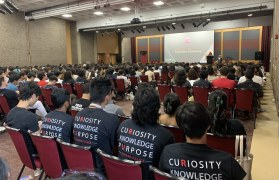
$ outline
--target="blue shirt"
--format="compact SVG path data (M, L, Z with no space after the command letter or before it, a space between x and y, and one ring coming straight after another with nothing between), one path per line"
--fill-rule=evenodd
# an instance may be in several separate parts
M13 90L14 91L18 91L18 87L12 83L8 83L8 85L6 89Z

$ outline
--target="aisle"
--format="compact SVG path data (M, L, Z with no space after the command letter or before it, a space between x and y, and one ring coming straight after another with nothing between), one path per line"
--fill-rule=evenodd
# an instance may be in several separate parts
M276 106L274 102L274 98L273 94L272 85L269 77L267 77L267 83L264 88L264 97L261 103L263 108L266 112L259 113L257 120L256 128L254 131L251 150L251 153L254 154L254 160L252 170L252 174L253 180L279 180L279 165L278 167L279 159L279 148L278 125L278 121L279 119L277 115Z

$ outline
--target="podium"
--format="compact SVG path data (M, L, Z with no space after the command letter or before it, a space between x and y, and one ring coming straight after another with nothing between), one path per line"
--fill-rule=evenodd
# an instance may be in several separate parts
M215 57L211 56L207 56L207 64L208 64L212 65L213 59Z

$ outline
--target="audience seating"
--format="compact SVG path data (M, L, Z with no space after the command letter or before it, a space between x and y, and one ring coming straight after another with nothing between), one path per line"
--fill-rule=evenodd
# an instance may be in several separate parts
M155 180L185 180L185 178L177 177L170 174L164 172L150 165L149 167L150 171L152 171L154 174Z
M211 90L209 89L211 88L208 88L195 86L193 87L193 91L194 101L197 102L198 102L202 104L206 107L208 107L208 97Z
M229 110L233 109L234 105L234 89L222 88L218 88L214 87L213 89L212 87L212 91L217 90L221 90L225 92L227 96L227 109L231 109Z
M170 71L169 74L170 79L172 79L174 77L175 71Z
M186 142L186 140L185 133L182 131L184 130L182 130L177 127L168 125L160 124L162 126L172 132L174 136L176 143L179 143Z
M70 94L74 94L74 91L72 85L69 83L63 83L62 85L63 89L66 89Z
M38 152L42 165L46 175L46 177L51 178L57 178L61 177L64 168L62 166L61 159L58 148L57 143L53 137L46 136L40 135L34 133L30 133L31 137L32 140Z
M62 140L58 139L57 138L57 142L59 142L65 158L67 165L68 169L75 170L93 170L95 169L94 164L94 156L91 151L91 147L89 146L79 146L77 145L64 142Z
M138 87L138 77L132 76L133 77L129 77L131 83L131 87L134 89L137 85Z
M158 91L160 96L160 100L163 101L166 94L171 92L171 86L169 85L163 84L159 84L157 85L158 87Z
M155 80L157 82L159 82L160 78L160 74L158 72L154 72Z
M140 75L140 78L141 82L148 82L148 76L146 75Z
M184 86L178 86L174 85L173 88L174 94L175 92L178 96L180 100L181 105L182 104L188 101L188 88Z
M55 86L59 88L63 88L62 87L61 83L56 83Z
M51 99L51 95L52 91L51 89L42 88L42 93L45 100L46 105L52 110L54 110L54 105Z
M161 75L161 79L162 83L167 84L167 83L169 79L169 77L168 72L162 72Z
M235 96L236 100L235 107L233 113L233 118L236 118L237 116L237 111L247 111L252 114L252 116L254 123L254 129L256 126L256 120L257 112L257 108L254 103L254 91L250 89L236 89L235 92Z
M19 180L26 166L31 169L34 170L38 169L42 169L42 165L40 160L39 157L35 156L32 156L32 155L28 149L29 148L25 142L25 138L23 136L22 132L18 129L13 128L6 126L6 130L7 130L13 142L21 161L23 165L21 169L17 179ZM41 179L43 174L43 170L40 175L39 179Z
M9 105L7 101L7 98L4 96L6 95L0 94L0 113L1 113L5 116L7 116L8 112L9 114L10 109Z
M75 83L75 89L77 94L77 98L80 99L82 97L83 91L83 83Z
M97 152L101 157L103 161L107 175L108 179L111 180L118 180L122 179L133 180L142 180L142 173L140 165L142 163L139 161L124 160L117 158L117 157L106 154L102 151L99 149L97 149Z
M122 98L125 99L126 88L125 87L125 83L124 79L115 79L116 85L116 92L117 90L116 95L120 95L118 94L122 95Z
M74 110L70 110L70 113L72 117L75 117L79 111Z

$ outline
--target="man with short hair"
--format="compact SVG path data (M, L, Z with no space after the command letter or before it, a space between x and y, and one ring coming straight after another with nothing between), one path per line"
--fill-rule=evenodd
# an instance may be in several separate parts
M43 87L47 85L46 79L47 80L48 79L46 74L43 72L39 72L38 71L37 76L39 79L40 80L37 84L41 87Z
M86 83L82 85L83 89L83 93L81 98L76 100L76 101L73 102L71 106L71 110L80 111L85 108L89 107L90 103L91 103L90 100L90 82Z
M0 76L0 94L3 94L6 98L10 109L11 109L17 105L18 103L18 95L15 91L9 90L7 88L8 83L5 78L4 76Z
M148 69L145 73L146 76L147 74L148 78L148 82L150 82L154 80L155 80L155 76L153 71L153 67L154 66L150 65L149 64Z
M27 75L27 81L26 79L27 82L34 81L34 80L36 77L35 73L31 72L30 71Z
M197 179L204 179L241 180L245 177L246 173L234 158L228 153L216 150L211 148L207 146L206 137L207 132L210 127L210 117L208 112L202 104L193 102L187 102L178 108L176 116L177 123L180 129L184 131L187 141L188 142L172 144L165 147L160 158L159 169L170 174L192 180Z
M68 92L63 89L58 88L54 90L53 91L51 95L51 99L54 105L55 110L54 110L49 113L43 118L42 129L42 134L53 137L58 138L65 142L70 143L72 142L72 135L73 117L66 113L70 106L70 96L69 92Z
M7 88L8 89L14 91L18 91L18 86L17 88L18 82L18 81L20 78L21 77L17 74L12 74L11 76L10 74L9 81Z
M212 81L212 86L215 88L223 88L234 89L236 85L236 82L227 78L228 72L229 74L229 69L225 66L220 69L220 71L221 77L216 79Z
M56 76L52 75L54 76L50 76L49 79L49 81L46 86L43 87L46 89L51 89L52 91L58 89L58 87L54 85L56 84L58 80Z
M200 76L200 79L194 82L193 86L203 87L207 88L211 88L211 84L208 80L207 82L208 73L207 70L202 70L200 73L199 78Z
M91 103L89 107L82 110L77 114L74 120L73 134L74 140L74 144L86 146L91 146L94 148L98 148L108 154L112 155L114 146L116 141L116 131L119 125L119 119L114 115L108 113L103 110L104 106L108 104L112 97L112 92L113 90L111 82L109 79L100 78L96 78L91 81L90 90ZM97 169L103 171L103 165L100 157L96 154L97 160Z

